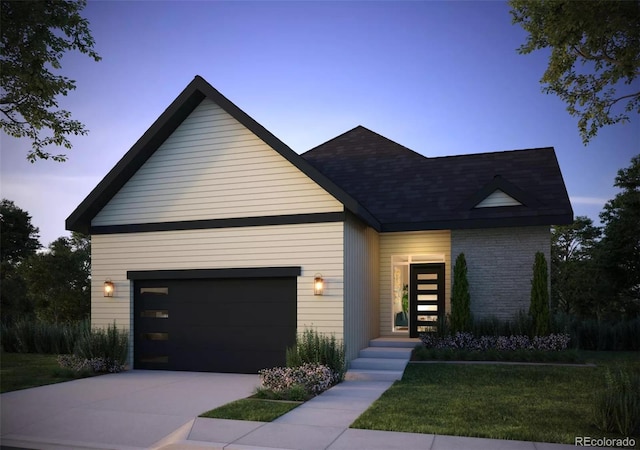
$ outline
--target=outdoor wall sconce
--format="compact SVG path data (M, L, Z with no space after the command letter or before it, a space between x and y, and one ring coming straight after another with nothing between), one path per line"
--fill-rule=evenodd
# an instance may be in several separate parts
M324 279L323 279L321 274L317 273L314 277L314 295L323 295L324 291Z
M114 283L109 279L107 279L104 283L104 297L113 297L114 292L115 288Z

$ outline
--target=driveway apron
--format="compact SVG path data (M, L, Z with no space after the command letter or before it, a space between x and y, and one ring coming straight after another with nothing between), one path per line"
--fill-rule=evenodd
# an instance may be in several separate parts
M113 447L126 448L149 448L205 411L252 394L259 382L258 375L182 372L150 371L135 370L121 373L100 376L2 394L0 398L0 444L4 446L23 446L31 444L36 448L46 443L69 448Z

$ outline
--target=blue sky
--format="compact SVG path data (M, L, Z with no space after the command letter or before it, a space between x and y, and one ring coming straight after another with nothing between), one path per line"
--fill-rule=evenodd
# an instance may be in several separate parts
M636 115L631 123L604 128L587 147L583 146L576 127L577 119L570 117L558 97L542 94L539 80L546 67L548 52L520 55L516 51L527 35L518 25L512 25L508 5L502 2L334 2L90 1L83 14L88 20L102 61L98 63L79 53L65 55L62 72L77 82L77 89L60 100L60 106L71 111L90 131L88 136L73 137L67 163L44 161L31 164L24 159L31 143L1 135L1 194L29 212L45 246L63 234L65 219L197 73L299 154L360 124L427 156L437 156L554 146L576 215L588 215L596 221L604 202L617 194L613 182L618 169L628 166L633 155L640 153L640 121Z

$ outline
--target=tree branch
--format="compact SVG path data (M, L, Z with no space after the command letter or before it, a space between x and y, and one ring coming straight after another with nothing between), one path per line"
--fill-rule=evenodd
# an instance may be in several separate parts
M9 120L15 124L20 125L28 124L28 122L24 121L19 121L13 118L4 108L0 108L0 112L2 112Z
M607 113L608 115L610 111L614 104L624 99L634 97L640 96L640 91L638 91L638 92L619 97L619 98L612 100L609 104L607 108Z

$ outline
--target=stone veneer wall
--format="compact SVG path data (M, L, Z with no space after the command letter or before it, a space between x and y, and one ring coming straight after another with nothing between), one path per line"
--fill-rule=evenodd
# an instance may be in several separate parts
M468 277L471 299L471 310L474 318L494 316L503 319L510 319L521 310L527 312L529 308L531 284L535 254L538 250L544 252L548 265L550 261L550 226L532 226L528 227L452 230L451 235L452 250L451 254L452 268L458 255L463 252L466 258L468 269Z

